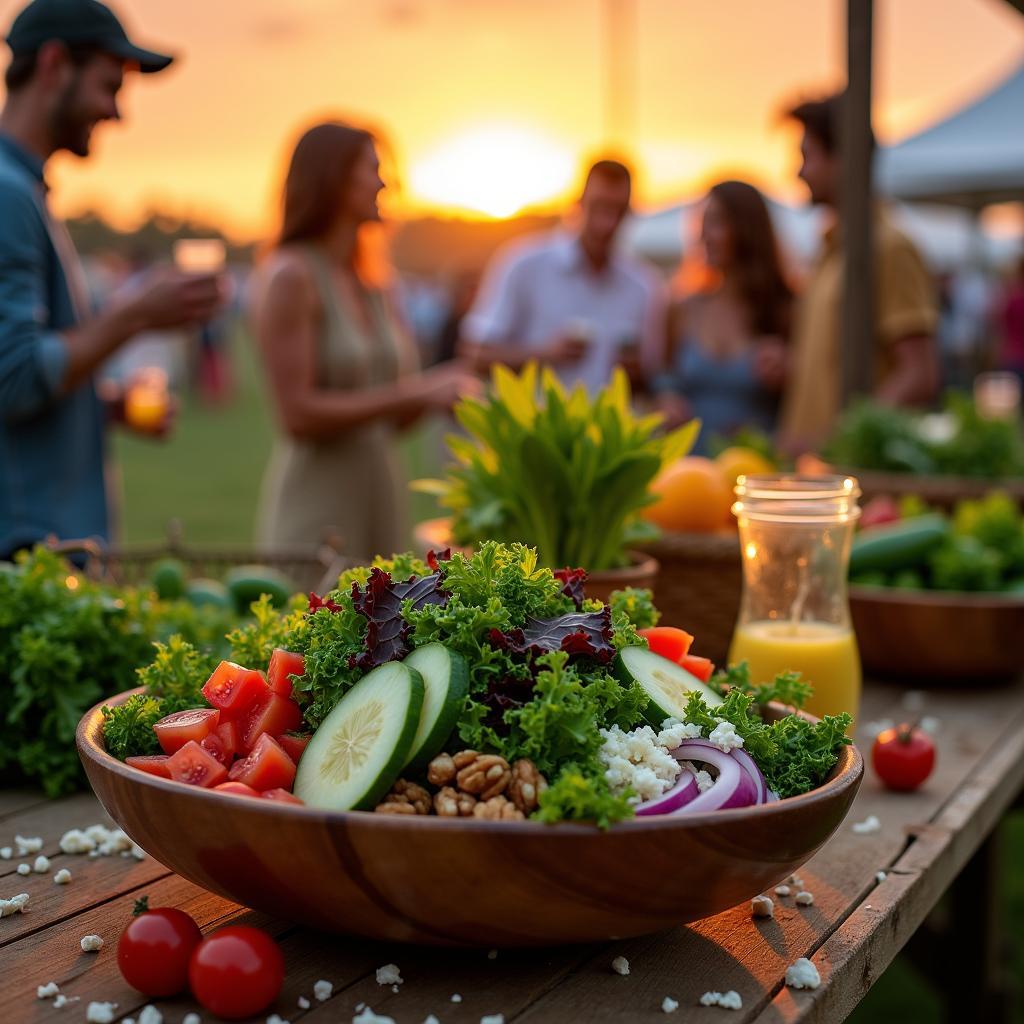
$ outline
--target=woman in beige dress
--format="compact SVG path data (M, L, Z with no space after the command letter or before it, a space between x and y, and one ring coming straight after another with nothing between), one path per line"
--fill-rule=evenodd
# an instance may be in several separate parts
M362 558L407 548L406 484L397 453L398 431L427 412L449 409L461 394L474 392L479 383L454 362L420 373L416 353L388 296L368 271L360 236L363 225L380 220L377 199L383 187L375 144L368 132L337 123L322 123L303 134L292 156L284 188L283 223L275 248L256 275L252 310L254 325L276 411L279 431L263 483L258 528L259 542L267 546L318 543L330 535L338 536L348 554Z

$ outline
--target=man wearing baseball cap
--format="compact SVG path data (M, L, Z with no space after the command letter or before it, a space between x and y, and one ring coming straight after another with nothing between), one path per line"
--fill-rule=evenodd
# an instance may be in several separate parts
M102 121L119 119L117 99L126 69L158 73L173 59L132 43L114 12L96 0L34 0L16 16L6 38L13 55L5 75L7 95L0 117L0 559L53 533L62 538L109 537L109 513L104 481L105 428L112 411L98 394L93 378L100 365L126 341L143 331L208 321L221 301L218 278L185 274L170 267L156 268L100 311L92 310L76 254L64 226L49 213L45 170L48 159L60 150L87 157L93 129Z

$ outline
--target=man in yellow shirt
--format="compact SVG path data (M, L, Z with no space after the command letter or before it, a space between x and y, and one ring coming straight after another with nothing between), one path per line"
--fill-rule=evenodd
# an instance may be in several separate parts
M928 403L935 395L940 381L934 334L938 313L932 280L914 244L896 228L884 206L876 209L873 246L876 277L874 349L875 400L891 405L910 406ZM783 447L794 454L814 449L827 439L841 410L841 328L844 258L837 220L826 230L821 253L804 290L796 312L788 382L783 404L780 439ZM840 200L841 163L838 147L842 94L822 100L802 103L787 114L803 127L800 176L810 191L811 201L837 211Z

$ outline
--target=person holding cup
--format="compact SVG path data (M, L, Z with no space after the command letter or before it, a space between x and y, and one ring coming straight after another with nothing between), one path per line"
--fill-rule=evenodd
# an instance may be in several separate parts
M187 273L170 266L158 267L132 281L99 312L92 309L74 247L63 224L50 213L45 173L48 160L62 149L83 158L89 155L92 132L99 122L119 119L118 98L127 69L153 74L169 66L173 58L133 45L115 14L96 0L33 0L16 17L6 38L13 55L5 75L7 97L0 118L0 559L54 534L60 538L110 537L110 507L105 487L105 430L112 420L124 421L124 394L99 391L94 377L105 360L139 332L200 323L212 317L221 302L221 286L217 275ZM165 420L145 419L141 432L162 435L173 407L168 402Z

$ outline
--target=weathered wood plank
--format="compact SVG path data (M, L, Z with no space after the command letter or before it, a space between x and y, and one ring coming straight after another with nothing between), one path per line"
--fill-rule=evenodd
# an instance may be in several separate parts
M31 806L49 802L42 792L30 790L9 790L0 792L0 822L9 817L19 813Z

